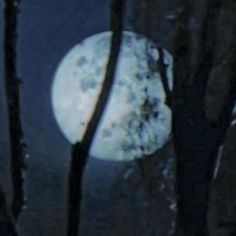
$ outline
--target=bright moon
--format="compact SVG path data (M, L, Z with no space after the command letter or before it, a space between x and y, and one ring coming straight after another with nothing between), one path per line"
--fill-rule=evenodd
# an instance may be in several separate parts
M90 156L104 160L123 161L129 161L137 158L141 158L153 153L164 145L167 141L171 132L171 112L169 108L165 103L165 94L157 66L159 58L159 53L154 43L141 36L131 32L124 31L118 63L114 82L110 97L105 111L93 141L90 152ZM60 63L55 73L52 88L52 104L55 117L58 124L62 132L69 141L73 144L82 140L84 134L88 123L90 119L98 98L104 78L107 63L109 56L111 37L111 32L105 32L87 38L81 43L72 48L65 56ZM164 61L167 66L167 74L169 87L172 89L172 56L164 49Z

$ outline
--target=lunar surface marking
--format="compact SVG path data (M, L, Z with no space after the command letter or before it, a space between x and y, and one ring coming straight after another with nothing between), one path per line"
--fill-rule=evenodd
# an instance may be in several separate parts
M128 161L151 154L164 145L168 139L171 132L171 111L165 103L165 93L157 67L159 56L158 50L152 42L141 36L131 32L124 31L118 63L114 82L109 100L100 124L91 147L90 154L93 157L105 160L122 161ZM58 124L62 132L69 141L73 144L81 140L85 132L86 127L90 119L98 98L104 78L107 63L108 59L111 39L111 32L105 32L87 38L81 43L72 48L65 56L60 63L55 73L52 88L52 104L55 117ZM164 61L167 65L167 70L168 84L171 90L173 85L172 70L172 56L164 49Z

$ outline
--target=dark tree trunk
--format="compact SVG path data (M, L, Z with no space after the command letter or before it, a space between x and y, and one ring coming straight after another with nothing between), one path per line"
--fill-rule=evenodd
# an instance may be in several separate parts
M5 0L5 18L4 51L5 87L6 96L8 113L9 127L10 150L11 168L11 176L13 188L13 195L11 207L12 213L15 220L18 220L25 202L24 189L24 179L23 174L25 167L24 161L26 153L26 145L23 139L23 134L21 122L20 105L20 88L19 90L20 81L17 74L17 53L16 49L17 43L17 13L18 15L20 1L16 0Z
M148 36L160 45L170 50L174 55L174 88L171 106L173 113L173 134L175 147L177 170L177 189L178 209L177 230L176 235L208 235L207 222L209 190L215 168L215 163L219 147L223 143L230 121L236 92L235 88L236 80L235 73L236 51L235 34L236 30L235 23L235 1L227 1L209 0L193 1L183 0L181 1L131 1L130 6L128 24L137 31Z
M7 203L6 201L4 192L1 185L0 186L0 235L3 236L16 236L18 235L14 224L12 219L11 218L7 207Z

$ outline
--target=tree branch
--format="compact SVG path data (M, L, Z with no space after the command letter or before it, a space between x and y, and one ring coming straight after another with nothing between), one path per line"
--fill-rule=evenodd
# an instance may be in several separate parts
M4 51L5 55L4 59L5 75L5 89L7 104L9 124L10 151L11 159L11 173L13 188L13 198L11 206L14 219L18 220L24 204L24 183L23 172L25 167L24 160L26 154L25 149L26 146L23 140L23 134L21 122L20 111L20 97L19 84L20 82L17 75L17 63L16 65L17 57L16 47L17 41L17 16L19 8L20 0L5 0L5 26Z
M69 206L68 213L68 227L67 236L77 236L79 231L80 215L80 207L82 199L82 189L83 175L92 142L99 123L100 122L107 103L115 76L116 67L118 59L122 37L123 22L124 6L124 0L113 0L111 6L110 27L112 32L112 36L109 59L107 65L106 72L102 88L94 111L91 119L89 122L82 141L75 144L72 148L72 156L71 167L69 175L69 195L68 202Z

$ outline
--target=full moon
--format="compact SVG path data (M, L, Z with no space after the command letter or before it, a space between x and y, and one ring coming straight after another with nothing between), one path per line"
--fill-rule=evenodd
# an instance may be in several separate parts
M90 156L98 159L117 161L130 161L138 158L142 158L153 153L164 145L167 141L171 132L171 111L165 103L166 97L157 65L159 58L159 53L154 43L142 36L132 32L124 31L121 46L114 82L107 105L92 143L90 151ZM109 54L112 32L104 32L87 38L79 44L75 46L67 53L59 64L54 75L51 94L53 111L57 122L62 132L69 142L73 144L82 140L84 134L88 123L94 110L103 82ZM172 74L172 56L164 49L164 63L166 63L168 84L171 90L173 81Z

